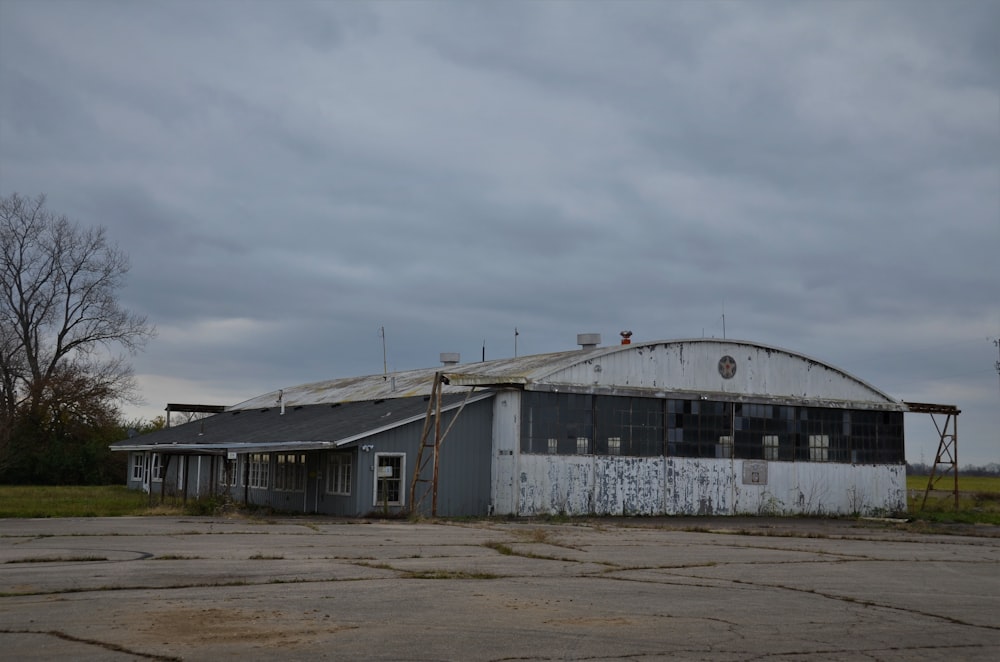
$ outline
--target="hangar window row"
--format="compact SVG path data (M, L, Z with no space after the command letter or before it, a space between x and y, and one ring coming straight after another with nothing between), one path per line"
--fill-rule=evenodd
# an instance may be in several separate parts
M712 401L533 392L523 394L521 452L569 455L590 454L636 456L667 456L856 463L903 463L904 459L902 412Z
M237 487L247 486L258 489L267 489L273 479L273 488L277 491L302 492L305 488L307 465L307 456L302 453L253 453L246 455L241 455L239 459L228 459L219 465L219 485ZM352 487L352 470L351 455L347 453L329 453L326 459L326 493L333 495L350 495ZM245 467L247 471L247 476L242 475Z

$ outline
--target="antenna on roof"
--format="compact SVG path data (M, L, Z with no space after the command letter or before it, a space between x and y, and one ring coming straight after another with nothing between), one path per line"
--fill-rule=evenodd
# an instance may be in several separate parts
M486 341L484 338L482 348L482 362L485 362L486 358L485 359L486 353Z
M723 298L722 307L722 317L721 315L722 323L723 339L726 340L726 335L725 312L725 301Z
M514 333L514 357L516 358L518 355L518 350L517 345L519 333L517 328L515 326Z
M382 340L383 358L383 380L385 381L387 378L387 364L386 343L384 325L380 326L379 333Z

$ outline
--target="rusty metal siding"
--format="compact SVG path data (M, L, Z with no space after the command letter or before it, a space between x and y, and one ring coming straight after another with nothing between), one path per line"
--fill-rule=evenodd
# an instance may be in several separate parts
M518 515L721 515L760 514L789 515L806 514L843 515L906 512L905 465L846 465L834 463L767 462L766 484L743 484L742 460L694 458L637 458L521 454L518 463Z

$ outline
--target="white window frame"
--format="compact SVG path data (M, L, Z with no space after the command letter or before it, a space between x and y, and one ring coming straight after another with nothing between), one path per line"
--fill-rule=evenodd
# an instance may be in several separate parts
M547 438L547 448L548 454L558 454L558 438Z
M306 457L304 453L279 453L274 456L275 465L274 476L274 490L286 492L303 492L305 485L305 477Z
M406 453L375 453L374 459L375 475L375 479L373 482L373 506L391 506L404 507L406 503L406 494L404 480L406 473ZM381 483L387 480L398 481L399 485L399 499L395 501L385 501L379 498L381 497L379 488ZM383 458L394 458L396 457L400 458L400 467L398 476L386 477L380 475L382 467L379 461Z
M132 458L131 480L140 482L144 480L145 470L145 455L142 453L133 453Z
M809 435L808 439L809 443L809 447L810 461L825 462L829 461L829 435Z
M621 439L620 435L615 437L608 437L608 455L621 456Z
M269 486L270 462L270 454L266 453L252 453L247 456L247 461L250 462L249 469L249 487L256 489L267 489Z
M327 458L326 475L326 494L339 495L350 496L352 487L352 455L349 453L330 453Z
M225 486L236 486L240 485L240 466L239 455L234 460L227 457L222 458L220 466L219 484Z
M583 455L590 454L590 441L589 437L576 437L576 453L579 455Z
M160 453L151 453L150 465L151 479L154 482L162 482L162 457Z
M779 447L780 441L778 435L765 435L762 437L763 455L763 459L770 461L777 461L779 458Z

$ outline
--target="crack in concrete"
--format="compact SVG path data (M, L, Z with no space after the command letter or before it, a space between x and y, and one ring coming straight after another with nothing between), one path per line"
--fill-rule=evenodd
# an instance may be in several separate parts
M120 645L108 642L74 636L58 630L1 629L0 633L7 634L28 634L50 636L67 641L95 646L114 652L118 652L160 662L182 662L182 658L178 657L147 653L130 649Z
M827 593L814 589L807 589L777 584L761 583L737 579L722 580L759 588L766 588L782 590L817 596L850 604L855 604L867 607L873 607L915 615L942 620L953 624L989 630L1000 630L1000 625L990 625L973 623L952 617L911 608L882 603L871 600L867 600ZM702 577L699 579L710 579ZM717 582L720 579L714 578Z

